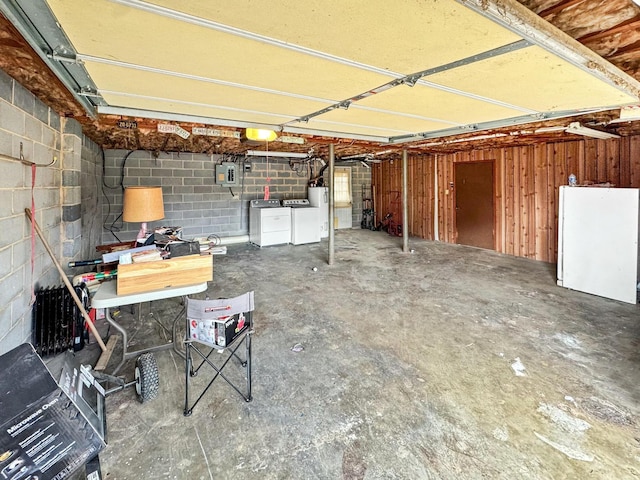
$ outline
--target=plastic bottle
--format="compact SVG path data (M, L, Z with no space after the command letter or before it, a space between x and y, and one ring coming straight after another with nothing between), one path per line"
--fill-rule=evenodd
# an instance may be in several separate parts
M576 177L572 172L569 176L568 183L569 181L569 186L573 186L572 187L577 185L577 181Z

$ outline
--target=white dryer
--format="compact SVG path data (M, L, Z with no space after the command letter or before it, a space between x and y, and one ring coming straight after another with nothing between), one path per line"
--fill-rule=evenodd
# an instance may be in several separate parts
M321 233L318 227L320 218L320 208L311 206L308 199L292 199L282 201L283 206L291 207L291 244L297 245L320 242L321 238Z
M265 246L287 244L291 242L291 208L281 206L279 200L258 200L250 201L250 219L249 238L250 242L261 247Z

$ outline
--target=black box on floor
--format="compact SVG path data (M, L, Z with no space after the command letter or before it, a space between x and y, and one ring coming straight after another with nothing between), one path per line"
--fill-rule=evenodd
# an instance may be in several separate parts
M59 387L31 344L23 344L0 356L0 479L16 479L37 478L41 480L62 480L68 478L106 447L104 440L68 395Z
M102 480L102 475L100 465L99 456L97 456L88 462L85 467L86 480Z

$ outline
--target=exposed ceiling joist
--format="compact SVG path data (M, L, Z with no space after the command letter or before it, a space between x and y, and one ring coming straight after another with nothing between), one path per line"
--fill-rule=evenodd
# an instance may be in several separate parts
M544 18L557 14L564 11L569 10L574 6L580 3L584 3L584 0L563 0L550 7L545 9L541 11L536 12L538 15Z
M50 68L91 118L95 118L95 105L85 97L77 94L82 88L95 89L95 86L86 71L79 65L63 65L52 58L55 53L63 54L74 53L65 49L64 45L69 45L60 29L48 22L42 27L36 26L22 7L16 2L7 0L0 3L1 11L34 49L48 68ZM52 39L52 44L47 40Z

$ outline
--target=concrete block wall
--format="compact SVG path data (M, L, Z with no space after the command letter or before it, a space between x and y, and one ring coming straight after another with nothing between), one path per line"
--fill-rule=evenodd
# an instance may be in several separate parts
M0 355L31 338L31 298L32 286L60 283L59 276L39 239L36 239L33 275L31 267L32 252L30 223L25 215L25 208L31 208L32 182L31 168L16 161L0 159L0 268ZM54 157L59 157L61 143L60 117L12 78L0 70L0 154L19 158L21 144L24 159L41 164L49 163ZM59 158L53 167L37 168L33 193L35 204L36 220L54 251L60 251L61 212L60 207L61 162Z
M62 118L4 72L0 70L0 154L15 157L20 157L20 145L25 159L38 164L48 164L55 156L56 162L53 166L36 168L35 184L32 190L32 169L15 160L0 159L0 292L0 355L31 338L31 290L62 284L62 280L42 242L36 235L33 255L31 245L31 225L25 214L25 208L31 208L32 191L35 205L35 218L54 254L70 276L76 273L65 267L69 260L78 259L95 246L96 236L92 239L84 234L84 224L90 215L96 216L97 208L88 209L83 221L81 216L84 206L83 194L91 195L95 202L101 201L94 187L90 190L83 187L83 178L92 177L84 183L95 183L94 175L102 172L95 167L100 149L83 135L79 124L74 120Z
M166 219L149 223L150 228L161 226L183 226L183 237L187 239L214 234L220 237L230 237L248 234L249 216L249 200L264 197L264 188L269 177L270 199L306 198L306 186L309 178L307 174L300 176L290 168L288 159L284 158L266 160L262 157L225 157L218 155L174 153L162 153L156 158L151 152L137 151L130 153L124 150L106 150L105 182L108 186L105 190L107 199L102 206L105 228L102 235L103 243L134 240L140 226L122 222L122 191L120 184L125 186L148 185L162 186ZM223 161L236 163L239 186L230 188L215 184L215 166ZM244 163L250 165L250 171L245 171Z
M175 153L162 153L157 157L147 151L106 150L105 155L105 200L102 207L104 225L102 243L134 240L139 229L139 224L129 224L122 221L122 186L162 186L166 218L149 224L150 228L162 226L179 226L183 228L183 237L187 239L214 234L220 237L230 237L248 234L250 200L264 197L265 185L269 186L270 198L279 199L306 198L306 188L311 174L307 168L294 169L287 158L270 158L268 163L264 157L254 157ZM352 168L353 214L353 226L359 228L362 215L362 185L370 189L371 179L370 170L359 163L348 165ZM215 184L215 166L223 162L237 163L238 186L230 188ZM244 170L245 165L249 165L249 171Z
M98 258L95 246L102 244L102 206L104 199L102 192L102 149L83 134L81 138L80 171L80 225L75 221L72 229L67 231L67 241L74 240L74 260L82 260ZM74 173L72 181L79 181Z
M81 174L82 131L80 126L77 122L63 118L62 123L62 176L61 192L62 214L62 243L63 261L69 261L80 254L81 246L81 186L80 182Z

